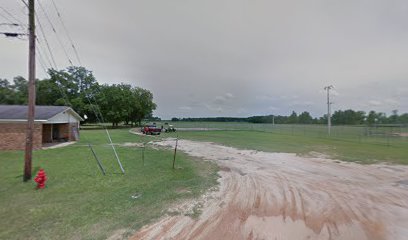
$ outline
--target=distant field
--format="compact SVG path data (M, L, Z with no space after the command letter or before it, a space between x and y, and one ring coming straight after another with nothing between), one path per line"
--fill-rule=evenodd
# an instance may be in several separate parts
M323 125L312 125L278 124L260 124L232 122L227 123L211 122L168 122L178 128L203 128L225 130L246 130L255 131L276 133L285 135L304 136L323 138L329 138L327 131L327 126ZM397 126L380 126L376 127L360 126L332 126L330 139L340 139L350 141L366 142L368 143L390 145L400 144L402 142L408 142L408 126L403 127ZM163 123L158 123L159 125Z
M208 131L180 131L176 134L183 138L206 141L210 141L241 148L275 152L289 152L303 154L310 154L321 153L337 159L349 161L355 161L363 163L372 163L380 161L390 162L404 164L408 164L408 137L404 137L408 130L406 127L382 127L372 128L361 126L334 126L330 137L328 136L326 127L317 125L283 125L261 124L240 123L174 122L173 125L179 128L196 128L219 129Z

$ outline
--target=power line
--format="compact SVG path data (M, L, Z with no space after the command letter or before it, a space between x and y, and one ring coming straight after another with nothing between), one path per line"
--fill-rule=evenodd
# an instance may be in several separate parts
M51 79L51 75L48 73L47 68L50 69L50 68L53 69L51 62L49 62L51 67L49 68L47 67L43 57L42 55L43 55L41 48L42 49L40 46L38 47L39 62L42 68L46 75L47 76ZM56 83L57 86L62 96L62 100L63 99L66 106L71 106L71 105L67 96L60 85ZM40 45L40 42L38 38L37 37L37 42ZM55 67L57 67L56 65Z
M34 121L35 99L35 84L34 86L35 78L35 41L39 42L35 35L35 19L39 20L38 16L35 13L34 0L29 0L29 5L23 0L21 1L28 7L29 11L29 31L30 35L29 43L30 47L29 64L29 81L30 85L29 92L29 105L30 105L28 113L28 128L26 140L26 152L25 156L24 177L24 181L31 179L32 157L32 149L33 129ZM42 25L40 28L43 34L44 40L46 43L51 57L55 66L56 66L51 49L49 45L46 37L43 30ZM40 64L47 75L49 75L45 68L45 64L41 56L39 59ZM96 156L89 142L88 145L91 149L95 157ZM62 90L58 84L57 83L58 89ZM64 99L67 106L66 99ZM38 55L41 55L40 51Z
M72 47L76 56L77 60L80 66L81 65L82 65L77 49L68 31L66 27L59 11L54 1L55 0L52 0L52 3L54 7L58 17L68 38L70 41Z
M38 1L38 3L41 9L44 14L44 15L49 23L52 29L52 30L56 36L57 40L59 44L63 50L65 55L67 58L70 65L74 65L73 64L64 45L61 40L56 30L45 9L42 5L40 1Z
M0 26L12 26L10 27L21 26L19 24L15 23L0 23Z
M48 63L51 69L52 67L53 69L52 64L52 63L49 56L46 53L45 55L46 51L43 50L42 44L37 37L36 40L38 44L38 48L41 53L42 51L42 55L46 58L46 60Z
M39 27L40 25L40 30L42 34L44 40L47 46L48 52L50 53L51 59L56 70L58 68L54 58L50 45L48 42L46 35L40 20L37 14L36 13L36 17ZM62 43L62 41L60 41L57 33L54 26L51 21L41 4L38 2L40 7L50 24L52 28L54 33L56 34L60 44L63 48L66 56L71 66L73 66L72 62L69 57ZM99 109L99 108L94 107L88 95L86 93L85 95L86 97L91 106L92 109L99 122L103 123L104 122L100 120L96 111L97 109L99 112L99 114L103 120L103 118L102 115L102 114ZM60 87L62 86L59 86L57 83L58 87Z
M91 100L91 99L88 94L84 94L90 104L91 108L94 112L95 116L105 130L117 161L119 165L122 172L122 173L126 173L125 172L121 163L118 155L112 141L110 134L108 130L104 124L103 115L100 110L99 107L95 107ZM53 24L45 10L40 3L41 2L38 2L40 7L51 26L53 31L56 35L59 43L63 49L66 56L71 66L73 66L71 59L70 59L68 54L57 33ZM53 2L53 4L56 10L60 20L64 28L74 50L79 63L81 64L81 62L79 58L79 55L71 38L70 37L65 25L62 20L61 15L58 10L58 9L55 4L55 2ZM40 23L38 16L36 14L36 17L43 35L44 40L45 40L50 53L52 58L52 53L47 40L46 39L42 26ZM95 103L95 105L98 105L96 100L93 96ZM100 120L98 116L98 115L98 113L101 118ZM53 61L55 66L56 66L54 59ZM99 89L97 89L100 93Z
M29 7L28 3L27 3L23 0L21 0L26 7L28 8Z
M35 12L35 16L37 20L37 22L40 28L40 30L47 47L51 61L50 60L48 57L48 55L46 55L48 60L51 67L51 69L58 69L57 65L55 61L54 56L52 52L51 48L49 44L43 28L40 20L37 14ZM68 98L66 94L63 90L61 86L58 84L56 84L62 95L62 97L65 103L65 105L70 106L72 105L70 104L69 103L69 99L67 103L67 100ZM46 75L48 75L51 79L51 76L45 69ZM37 37L36 39L39 44L40 42L38 38ZM44 66L41 67L45 68Z
M0 10L1 9L9 16L17 22L23 26L26 26L26 24L25 24L21 21L18 19L12 14L4 8L0 6ZM3 15L2 15L3 17L5 16ZM9 21L12 22L14 21Z
M54 0L52 0L52 3L63 28L68 38L75 53L77 59L80 65L81 67L82 65L78 52L72 39L70 35L68 30L65 25L60 12ZM40 7L43 11L44 12L46 17L50 23L56 35L57 34L55 28L50 20L50 19L41 4L39 2ZM104 121L103 116L98 107L99 114L101 118L102 122L100 123L104 123ZM90 101L89 96L90 95L86 94L88 101ZM72 65L73 65L67 54L66 55L67 57ZM98 89L97 89L99 93L103 93ZM92 105L91 101L90 104ZM94 99L93 95L92 96Z
M13 24L14 21L10 19L6 16L0 12L0 16L2 17L8 22L12 24Z
M43 28L40 20L37 15L36 13L35 16L37 20L38 24L40 28L40 31L46 44L48 50L51 57L52 62L55 68L58 68L55 66L57 66L53 55L49 44L47 39Z
M40 48L36 48L39 50L38 53L39 58L38 59L41 66L43 70L47 77L48 76L50 75L47 73L47 69L44 59L40 50L38 49Z

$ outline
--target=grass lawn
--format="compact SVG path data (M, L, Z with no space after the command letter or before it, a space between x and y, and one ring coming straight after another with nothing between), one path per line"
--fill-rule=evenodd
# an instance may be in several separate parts
M391 145L384 143L380 144L376 142L372 143L367 141L360 142L358 138L350 139L327 138L317 137L306 135L306 136L254 131L185 131L187 132L179 131L178 134L180 138L203 141L208 141L238 148L272 152L282 152L304 154L308 154L311 152L317 152L325 154L333 158L348 161L354 161L363 163L388 162L402 164L408 164L408 140L403 138L399 140L394 139Z
M0 239L105 239L119 230L124 230L128 234L162 215L171 204L183 199L195 197L210 187L216 184L217 174L217 167L210 162L198 161L192 159L180 152L177 156L176 170L172 169L173 152L168 150L157 150L146 147L144 167L141 158L141 149L137 147L129 147L117 146L117 151L127 174L122 175L113 154L111 147L107 144L106 135L103 130L83 130L81 134L81 142L63 148L34 151L33 178L40 167L44 168L49 178L46 189L42 190L35 190L35 182L22 183L23 161L23 151L0 151L0 215L2 219L0 226ZM143 137L129 134L128 129L110 130L114 143L139 142L143 141ZM87 140L92 142L98 156L107 170L107 175L103 176L97 167L96 162L86 144ZM132 195L141 195L136 199L132 199Z
M0 226L0 239L104 239L119 231L129 234L162 215L170 205L180 200L197 196L207 189L216 184L217 168L213 163L193 160L181 152L177 154L176 170L171 169L174 151L146 148L144 166L141 157L141 149L137 147L126 147L118 145L116 148L126 172L125 176L121 173L104 130L82 130L81 135L81 142L63 148L35 151L33 164L34 176L40 167L44 168L49 178L46 189L36 191L34 181L22 183L23 161L23 151L0 151L0 215L2 219ZM355 139L338 139L255 131L206 131L166 133L154 138L129 134L128 129L110 130L113 143L139 143L156 139L179 136L181 138L202 141L209 141L238 148L274 152L286 152L302 154L308 154L313 151L326 154L336 159L366 163L382 161L404 164L408 164L408 143L407 139L395 140L391 145L366 142ZM103 176L99 170L91 152L86 143L91 141L97 154L107 171L107 175ZM134 200L133 195L141 196Z

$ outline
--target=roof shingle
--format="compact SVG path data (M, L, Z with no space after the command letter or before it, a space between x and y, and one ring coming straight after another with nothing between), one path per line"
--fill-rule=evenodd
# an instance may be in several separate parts
M26 120L27 118L27 113L28 107L24 105L0 105L0 119L21 120ZM64 106L36 106L35 109L35 120L47 120L56 115L64 111L70 107Z

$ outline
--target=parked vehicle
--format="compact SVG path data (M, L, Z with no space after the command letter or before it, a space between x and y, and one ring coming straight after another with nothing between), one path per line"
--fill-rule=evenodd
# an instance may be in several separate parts
M145 125L141 130L143 134L150 135L148 134L153 135L160 135L162 129L157 127L156 125Z
M166 123L164 125L165 132L176 132L176 130L173 125L168 125L170 124Z

